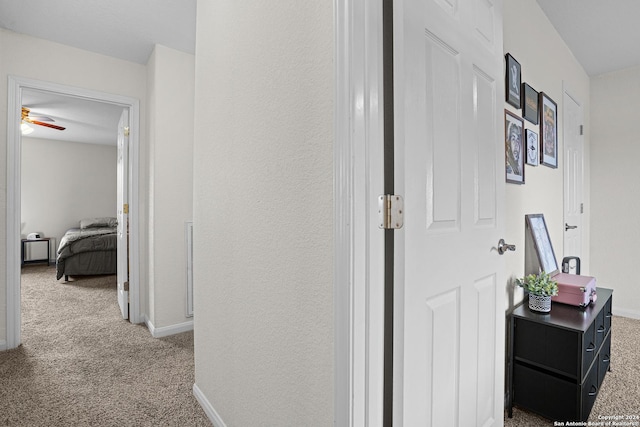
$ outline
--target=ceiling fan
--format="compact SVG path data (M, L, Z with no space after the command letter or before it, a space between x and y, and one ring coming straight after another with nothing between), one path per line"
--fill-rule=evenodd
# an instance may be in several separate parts
M22 122L46 127L58 130L65 130L65 127L58 126L51 123L46 122L55 122L52 118L44 116L30 116L30 109L26 107L22 107Z

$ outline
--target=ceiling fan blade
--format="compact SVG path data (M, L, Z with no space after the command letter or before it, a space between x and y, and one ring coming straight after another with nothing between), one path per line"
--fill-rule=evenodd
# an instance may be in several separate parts
M54 119L47 116L29 116L29 117L31 120L47 122L55 122L55 120Z
M27 107L22 106L22 119L30 122L34 120L37 121L51 122L55 122L56 121L52 118L47 116L30 116L31 110Z
M47 123L33 120L29 120L29 122L33 124L47 127L58 130L64 130L67 128Z

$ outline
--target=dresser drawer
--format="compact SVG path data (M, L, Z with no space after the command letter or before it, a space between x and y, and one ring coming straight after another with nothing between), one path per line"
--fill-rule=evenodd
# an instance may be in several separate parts
M605 336L607 335L610 330L612 325L612 298L610 297L607 301L602 311L604 318L604 324L606 329Z
M560 374L577 379L581 379L583 375L578 359L578 355L583 353L591 356L592 361L594 354L585 350L580 353L580 334L566 329L554 328L538 323L515 318L515 327L516 333L514 339L514 355L516 359L532 364L549 368Z
M579 379L584 378L596 355L599 347L597 341L596 326L597 322L593 322L583 336L582 347L582 356L581 367Z
M582 387L581 418L584 414L584 419L589 414L595 402L598 392L599 388L598 381L598 366L594 365L593 369L589 372L585 381Z
M611 327L611 323L612 311L611 307L612 301L610 297L606 302L603 308L599 313L597 317L595 322L596 328L595 332L596 334L596 345L598 349L599 349L608 333Z
M602 383L605 375L609 368L610 364L611 342L611 334L606 339L598 356L599 361L598 366L598 385L599 387Z
M514 404L530 410L553 420L573 420L579 411L580 403L578 399L580 392L579 384L553 376L537 369L517 363L514 366L514 388L513 392Z

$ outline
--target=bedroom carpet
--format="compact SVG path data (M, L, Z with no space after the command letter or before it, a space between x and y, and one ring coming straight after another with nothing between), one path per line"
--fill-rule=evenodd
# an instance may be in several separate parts
M595 426L599 425L606 426L608 421L610 426L640 426L640 320L614 316L612 322L611 370L606 375L591 413L587 425ZM551 421L528 412L514 408L512 420L505 416L505 427L525 427L554 426L554 421L563 422L571 420L557 420ZM605 418L618 415L620 419Z
M82 278L66 283L55 280L55 267L31 266L22 269L22 345L18 348L0 353L0 426L212 426L191 392L194 381L193 333L189 332L161 339L153 338L145 326L131 324L121 318L115 292L115 276L99 276Z

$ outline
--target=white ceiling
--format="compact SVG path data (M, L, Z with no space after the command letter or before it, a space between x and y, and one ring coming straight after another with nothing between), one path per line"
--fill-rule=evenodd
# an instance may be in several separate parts
M41 38L146 65L155 43L193 54L195 49L196 0L0 0L0 27ZM589 75L595 75L640 64L640 31L637 19L640 15L640 0L536 0ZM79 99L57 98L34 94L25 94L24 104L33 108L35 113L55 118L57 124L68 127L66 131L54 131L40 127L30 136L69 140L75 127L80 141L98 133L98 129L112 125L101 118L113 117L101 110L105 105L80 105ZM87 125L93 124L97 127L82 133L79 121ZM104 138L115 142L114 135Z
M194 54L195 47L196 0L4 0L0 0L0 27L82 49L139 63L146 64L155 44L159 44L178 50Z
M636 0L537 0L537 2L587 73L591 76L597 75L634 66L640 65L640 25L638 20L640 16L640 1Z
M196 0L0 0L0 27L13 31L137 63L146 64L156 43L178 50L194 54L195 45ZM55 130L40 126L34 126L34 131L29 137L90 143L109 144L115 145L118 120L122 109L112 105L52 94L26 91L23 95L23 105L32 109L31 115L47 116L55 120L54 124L66 127L64 131Z
M63 131L31 124L30 126L35 130L27 137L83 143L89 143L115 146L117 142L117 127L123 108L112 104L99 102L47 92L32 90L24 90L22 94L22 104L31 110L29 116L35 120L39 116L44 116L53 120L52 124L65 127Z

